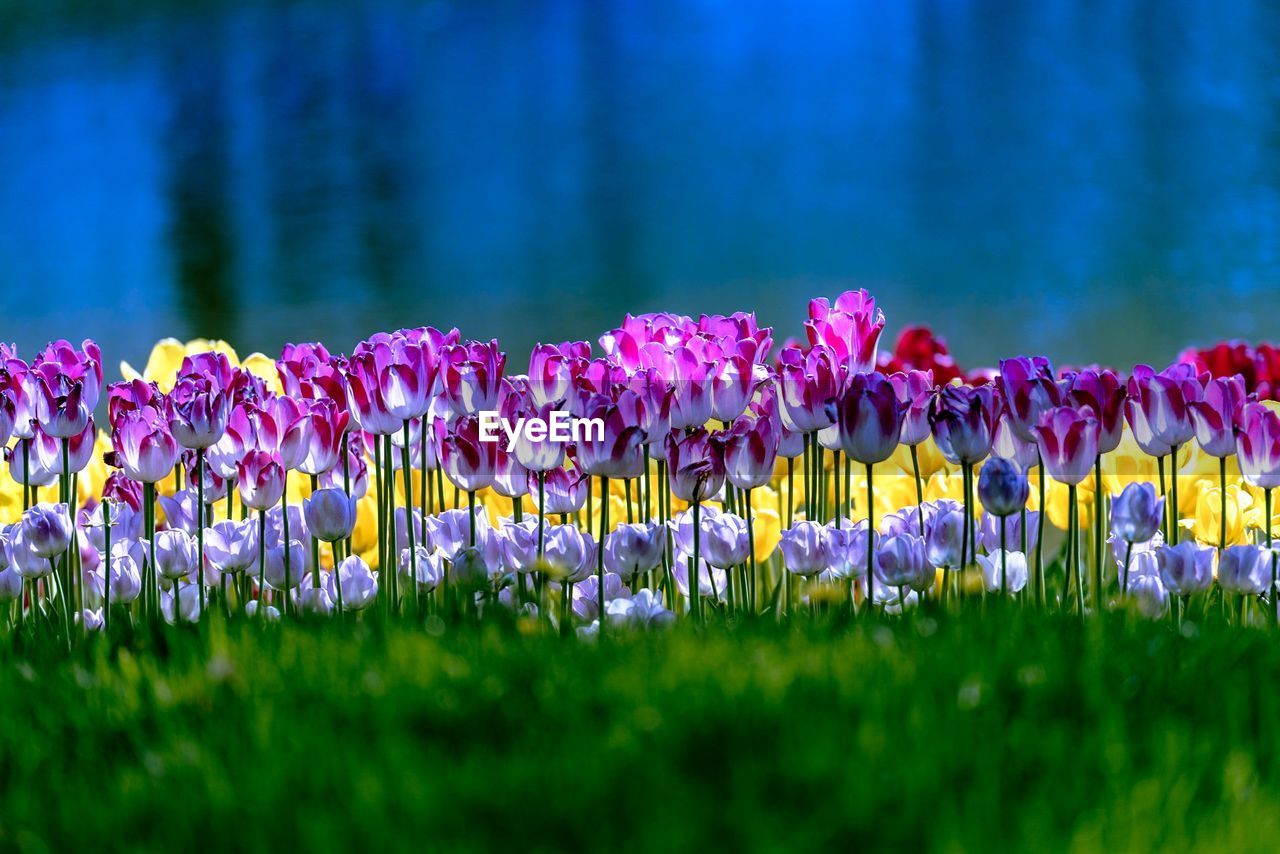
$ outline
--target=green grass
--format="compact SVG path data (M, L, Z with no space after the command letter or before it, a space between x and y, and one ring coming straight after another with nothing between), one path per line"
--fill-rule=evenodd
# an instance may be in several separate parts
M1209 625L1182 637L1168 626L1111 619L1086 626L1065 619L970 616L865 627L683 629L594 643L519 635L509 629L465 629L438 636L408 627L285 626L264 632L244 624L184 631L109 654L103 643L72 658L7 644L0 670L0 845L31 849L204 847L262 849L412 848L623 849L878 847L902 849L1273 850L1280 830L1279 644L1266 632Z

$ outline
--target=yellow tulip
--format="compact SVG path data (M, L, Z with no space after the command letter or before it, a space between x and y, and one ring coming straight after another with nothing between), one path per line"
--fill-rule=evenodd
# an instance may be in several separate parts
M762 564L770 558L776 549L780 541L781 527L781 520L774 507L760 507L754 511L752 520L753 545L753 553L758 564Z
M1218 545L1222 534L1221 521L1222 491L1217 484L1209 485L1207 481L1202 483L1193 498L1195 502L1193 517L1183 522L1184 527L1190 529L1197 540L1208 545ZM1228 484L1226 492L1226 546L1247 543L1247 523L1250 517L1260 517L1262 513L1252 514L1254 503L1252 496L1238 484Z

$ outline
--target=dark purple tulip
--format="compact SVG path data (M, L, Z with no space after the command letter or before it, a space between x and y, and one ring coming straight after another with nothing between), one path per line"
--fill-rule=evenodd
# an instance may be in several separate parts
M1264 489L1272 489L1280 485L1280 415L1261 403L1250 403L1243 408L1240 425L1237 431L1237 451L1242 475L1249 484Z
M1127 543L1144 543L1150 540L1159 528L1164 514L1165 498L1157 496L1155 486L1146 482L1135 482L1127 485L1121 493L1113 499L1111 513L1111 530L1115 536Z
M720 440L701 429L682 435L673 433L668 436L665 449L672 492L683 501L692 502L709 500L720 492L726 478L723 446Z
M1120 444L1123 434L1126 393L1126 388L1114 371L1107 369L1086 369L1073 374L1069 379L1067 402L1076 406L1088 406L1099 421L1099 453L1106 454L1115 450Z
M1069 406L1061 406L1044 414L1041 424L1036 427L1037 444L1046 473L1060 482L1069 485L1078 485L1091 473L1098 453L1098 422L1089 409L1078 410Z
M992 457L984 463L979 473L977 489L979 499L987 512L995 516L1002 517L1016 513L1024 508L1029 496L1029 485L1026 475L1015 462L1001 457Z
M1061 391L1055 381L1052 365L1047 358L1022 356L1001 361L999 379L1011 425L1016 435L1026 442L1035 442L1034 429L1039 423L1045 412L1062 404Z
M950 463L971 465L980 461L990 453L1001 409L993 385L987 384L977 387L950 385L942 387L933 399L930 411L930 420L935 440L944 456Z
M898 445L902 422L902 408L893 385L882 373L853 373L836 403L836 420L840 446L851 459L869 465L883 461L891 456Z
M1236 453L1235 428L1240 422L1244 406L1251 398L1246 392L1243 376L1236 375L1229 377L1213 379L1205 386L1202 398L1189 404L1197 441L1204 452L1212 457L1224 458Z

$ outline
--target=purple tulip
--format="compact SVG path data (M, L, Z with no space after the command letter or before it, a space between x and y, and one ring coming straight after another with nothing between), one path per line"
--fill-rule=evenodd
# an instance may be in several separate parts
M225 432L230 416L230 398L224 390L214 386L207 377L190 376L180 379L167 399L169 427L179 444L188 449L205 449L215 444Z
M1261 403L1249 403L1243 409L1237 434L1237 452L1242 475L1249 484L1264 489L1272 489L1280 485L1280 415Z
M587 425L576 445L577 463L586 475L619 478L635 478L643 472L642 444L645 438L642 430L628 415L629 404L612 401L606 395L593 395L582 415L585 419L598 420L603 426L602 430ZM622 391L618 397L633 404L634 392Z
M492 411L498 409L499 395L506 355L500 350L496 339L486 343L472 341L443 348L440 353L441 375L445 399L455 414L462 417L476 415L483 411Z
M355 501L338 488L321 488L312 493L303 503L307 529L318 539L330 543L345 539L352 534L357 518L357 506Z
M999 420L992 448L992 456L1012 460L1023 471L1028 471L1039 464L1038 448L1034 440L1025 441L1014 432L1009 415L1006 411Z
M544 545L544 558L549 566L559 572L564 580L570 583L578 583L591 576L594 570L596 561L596 547L592 538L572 525L553 525L548 528Z
M800 576L809 577L816 575L828 569L831 564L830 546L826 527L814 521L802 520L782 531L779 546L787 570Z
M173 471L179 455L178 444L166 424L159 417L159 413L149 407L138 411L122 413L114 423L112 438L116 461L128 477L143 483L155 483L169 476Z
M684 435L673 433L668 436L666 444L666 455L669 471L669 482L673 493L683 501L693 502L705 501L712 498L720 492L726 478L723 446L719 439L713 437L704 430L698 429Z
M199 561L196 540L184 531L177 529L169 529L155 533L155 552L156 568L163 577L171 579L181 579L198 568Z
M931 426L929 420L929 411L935 385L932 371L909 370L905 372L892 374L887 378L894 386L903 415L900 438L901 443L910 446L916 446L925 441L931 435Z
M588 342L564 342L558 345L538 344L532 350L528 374L529 386L535 405L539 407L554 406L565 400L572 380L590 358L590 346Z
M767 417L740 419L724 437L724 455L726 475L730 483L739 489L748 490L767 485L772 478L777 456L780 427L775 421Z
M594 575L576 584L573 590L571 606L574 616L584 622L590 623L598 618L599 610L598 579ZM604 598L606 606L614 600L628 598L631 592L617 575L609 574L604 577Z
M51 558L66 552L70 544L73 531L73 527L66 503L52 504L42 502L31 507L23 513L21 521L21 535L23 543L32 553L41 558Z
M869 372L875 369L878 343L885 324L884 313L876 308L875 301L865 290L842 292L833 305L825 298L812 299L809 304L809 318L805 326L811 346L823 345L833 350L839 364L851 373Z
M923 592L931 587L935 577L934 569L926 560L924 539L907 533L881 538L877 544L875 555L875 563L880 579L890 587L907 587Z
M1055 380L1051 363L1044 357L1023 357L1001 360L999 380L1006 404L1010 424L1016 436L1026 442L1035 442L1034 429L1040 422L1045 413L1063 404L1061 391Z
M258 525L255 519L250 518L241 521L225 520L216 523L205 530L205 556L208 563L219 572L234 574L244 571L256 563L258 556Z
M341 603L344 609L361 610L373 602L378 594L378 577L358 555L351 555L344 559L326 578L326 587L332 601Z
M562 466L546 472L544 478L544 492L547 514L568 514L575 513L582 509L585 505L588 484L586 478L577 472L571 472ZM537 492L537 483L534 475L530 472L530 492L536 496Z
M1190 541L1186 541L1175 545L1165 545L1155 551L1160 577L1166 589L1172 594L1181 596L1194 594L1207 589L1213 580L1213 559L1216 549Z
M266 583L273 589L280 591L287 591L297 587L308 574L309 555L300 540L290 539L287 545L268 546L265 551L265 565L262 569Z
M1125 412L1136 441L1145 452L1153 456L1162 456L1192 438L1195 432L1188 407L1187 386L1181 379L1156 373L1148 365L1138 365L1129 379Z
M824 346L814 346L806 355L795 347L783 349L780 355L778 374L779 399L784 413L795 431L804 434L813 433L834 423L834 414L827 405L839 397L841 386L841 375L834 352Z
M930 419L936 443L946 459L953 464L972 465L980 461L990 453L998 421L999 403L993 386L989 384L976 387L947 385L934 396L930 411Z
M505 523L498 532L503 551L503 563L512 572L526 573L538 570L538 520L534 518L527 518L518 523L513 522ZM545 540L547 523L543 521L543 536Z
M880 536L875 532L868 536L869 525L865 518L855 523L844 521L839 529L832 524L825 526L829 564L828 568L838 576L850 578L866 575L868 542L873 549ZM913 511L903 514L913 525L917 516ZM914 533L908 530L894 530L893 534Z
M1098 453L1098 422L1088 409L1078 411L1072 407L1064 406L1047 411L1035 431L1040 455L1047 474L1062 483L1072 486L1078 485L1091 473Z
M263 512L279 503L285 489L285 470L276 457L269 453L261 451L252 451L245 455L238 465L238 483L240 498L246 506Z
M903 411L893 384L880 372L852 374L836 403L836 421L840 446L848 457L866 465L882 462L890 457L899 443Z
M933 502L928 502L924 505L925 515L925 543L926 557L931 565L939 568L960 566L963 562L964 513L962 506L954 500L943 499Z
M1128 590L1129 595L1133 597L1141 614L1149 619L1159 619L1169 612L1169 592L1158 575L1145 574L1136 576L1131 579Z
M475 492L492 485L496 474L497 454L497 442L482 440L478 419L474 415L457 419L445 430L444 422L436 421L437 428L442 434L440 441L442 469L448 480L464 492Z
M701 516L701 557L714 568L726 569L744 563L748 557L751 544L747 536L746 521L741 517L728 513L714 513Z
M1017 513L1024 508L1029 496L1029 486L1026 474L1012 461L999 457L993 457L984 463L980 471L977 486L978 497L987 513L1000 517L1005 517Z
M1099 453L1104 454L1110 453L1118 447L1122 439L1125 409L1126 388L1115 372L1108 369L1086 369L1073 374L1069 379L1067 402L1078 407L1089 407L1099 422Z
M1246 391L1243 377L1236 375L1212 380L1205 387L1202 399L1191 402L1189 408L1197 441L1205 453L1218 458L1224 458L1236 453L1236 442L1235 429L1241 422L1244 406L1251 401Z
M1163 518L1165 499L1157 496L1154 485L1146 482L1134 482L1127 485L1120 495L1113 498L1111 508L1111 530L1116 537L1129 544L1147 542L1157 533Z
M1002 518L990 513L982 515L977 535L980 546L988 553L994 553L1001 549L1001 529L1003 526L1004 548L1021 550L1022 522L1020 513L1006 516ZM1027 540L1025 553L1030 554L1034 552L1037 541L1039 513L1035 511L1026 511L1026 524ZM959 547L957 538L957 551Z
M606 568L624 581L629 581L638 574L653 570L660 565L665 547L663 529L658 524L651 522L621 524L606 536L604 558Z
M410 591L415 583L419 594L429 593L442 583L445 575L445 557L439 552L417 545L412 552L407 548L401 550L397 568L397 577L403 581Z
M1220 553L1217 571L1218 581L1224 591L1247 595L1260 595L1268 589L1270 582L1270 567L1269 552L1260 546L1249 544L1228 547Z

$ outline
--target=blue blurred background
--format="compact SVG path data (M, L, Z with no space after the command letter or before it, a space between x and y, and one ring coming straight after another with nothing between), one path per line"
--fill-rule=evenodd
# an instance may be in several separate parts
M1230 336L1280 337L1280 10L1272 3L1012 2L520 2L98 2L7 5L0 15L0 334L28 349L54 337L97 337L114 360L140 360L159 336L218 336L275 354L283 341L319 339L342 351L370 332L409 324L458 325L471 337L498 336L520 359L534 341L596 336L629 310L756 311L783 336L799 333L807 298L865 285L883 302L892 334L908 322L933 324L967 366L1026 350L1074 361L1169 360L1182 345Z

